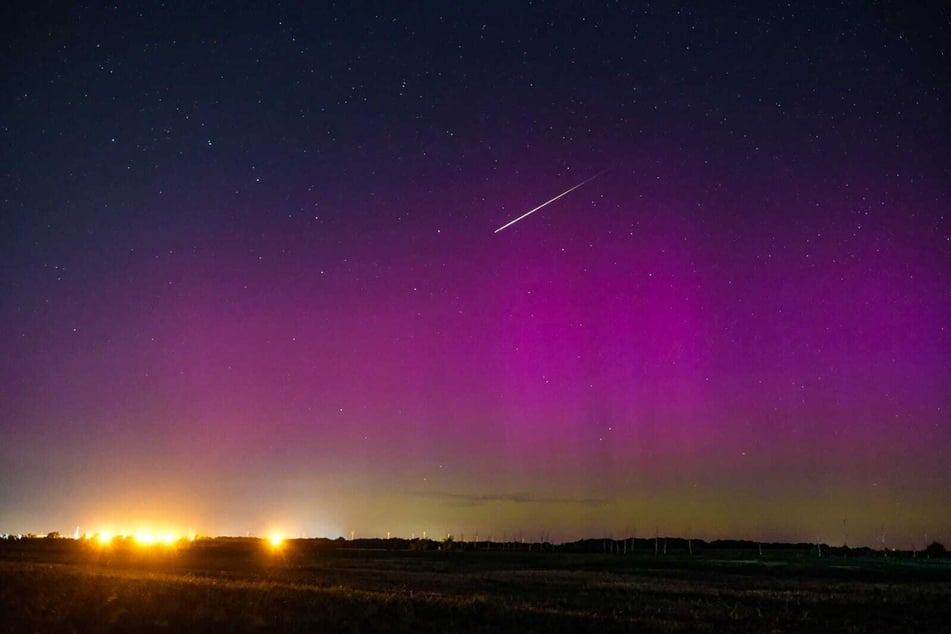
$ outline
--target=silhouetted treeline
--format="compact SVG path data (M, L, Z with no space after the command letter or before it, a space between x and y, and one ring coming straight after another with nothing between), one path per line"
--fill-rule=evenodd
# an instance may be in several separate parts
M512 541L464 541L451 538L440 541L430 539L376 538L317 540L330 549L406 550L459 552L480 551L513 552L545 552L589 554L650 554L658 556L714 556L719 553L733 557L744 552L751 557L767 557L771 555L796 553L820 557L869 557L882 554L905 557L920 557L936 558L947 557L948 553L942 544L934 542L923 550L890 550L886 552L866 547L852 548L845 546L834 547L824 544L808 543L760 542L749 540L717 540L709 541L676 537L652 537L654 538L602 539L591 538L558 544L546 542Z
M605 538L591 538L557 544L516 540L504 541L466 541L449 537L443 540L416 538L361 538L348 540L342 537L334 539L320 538L293 539L288 542L303 542L316 551L363 550L469 552L485 551L494 552L559 553L672 556L690 556L767 557L778 554L823 557L858 557L887 556L936 559L949 557L949 553L943 544L935 541L923 549L909 550L876 550L868 547L852 548L845 546L833 547L825 544L805 543L760 542L749 540L706 540L656 536L658 537L617 539ZM257 538L230 537L199 538L189 547L197 549L211 546L222 552L230 550L241 551L248 542ZM55 532L44 535L0 535L0 542L23 542L55 544L74 541ZM113 544L119 546L135 541L130 537L115 537Z

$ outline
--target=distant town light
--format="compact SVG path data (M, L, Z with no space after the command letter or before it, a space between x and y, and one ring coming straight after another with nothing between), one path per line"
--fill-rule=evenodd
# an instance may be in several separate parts
M155 543L156 539L153 533L146 531L142 531L135 533L134 538L137 543L143 545L151 545Z

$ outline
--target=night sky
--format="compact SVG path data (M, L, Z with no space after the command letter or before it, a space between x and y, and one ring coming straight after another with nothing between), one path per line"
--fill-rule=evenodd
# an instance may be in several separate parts
M673 535L844 543L905 548L951 537L951 12L936 3L718 3L498 3L311 6L172 3L148 8L53 2L3 8L0 132L0 532L192 530L207 534L382 535L513 539ZM498 233L504 224L587 179L585 184Z

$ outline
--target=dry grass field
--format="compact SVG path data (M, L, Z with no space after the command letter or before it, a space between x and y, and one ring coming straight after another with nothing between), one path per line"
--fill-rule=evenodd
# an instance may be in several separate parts
M709 550L701 555L654 556L652 550L627 554L496 551L425 551L343 548L325 540L290 540L275 549L262 540L214 539L147 548L119 540L105 546L89 541L34 539L0 543L0 632L550 632L951 632L951 567L945 562L895 557L812 557L800 552L772 552L760 560L755 553Z

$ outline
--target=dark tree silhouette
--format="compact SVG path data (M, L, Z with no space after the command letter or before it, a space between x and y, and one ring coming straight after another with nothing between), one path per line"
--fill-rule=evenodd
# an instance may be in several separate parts
M947 551L944 545L936 541L934 541L925 549L925 553L930 557L944 557L947 555Z

